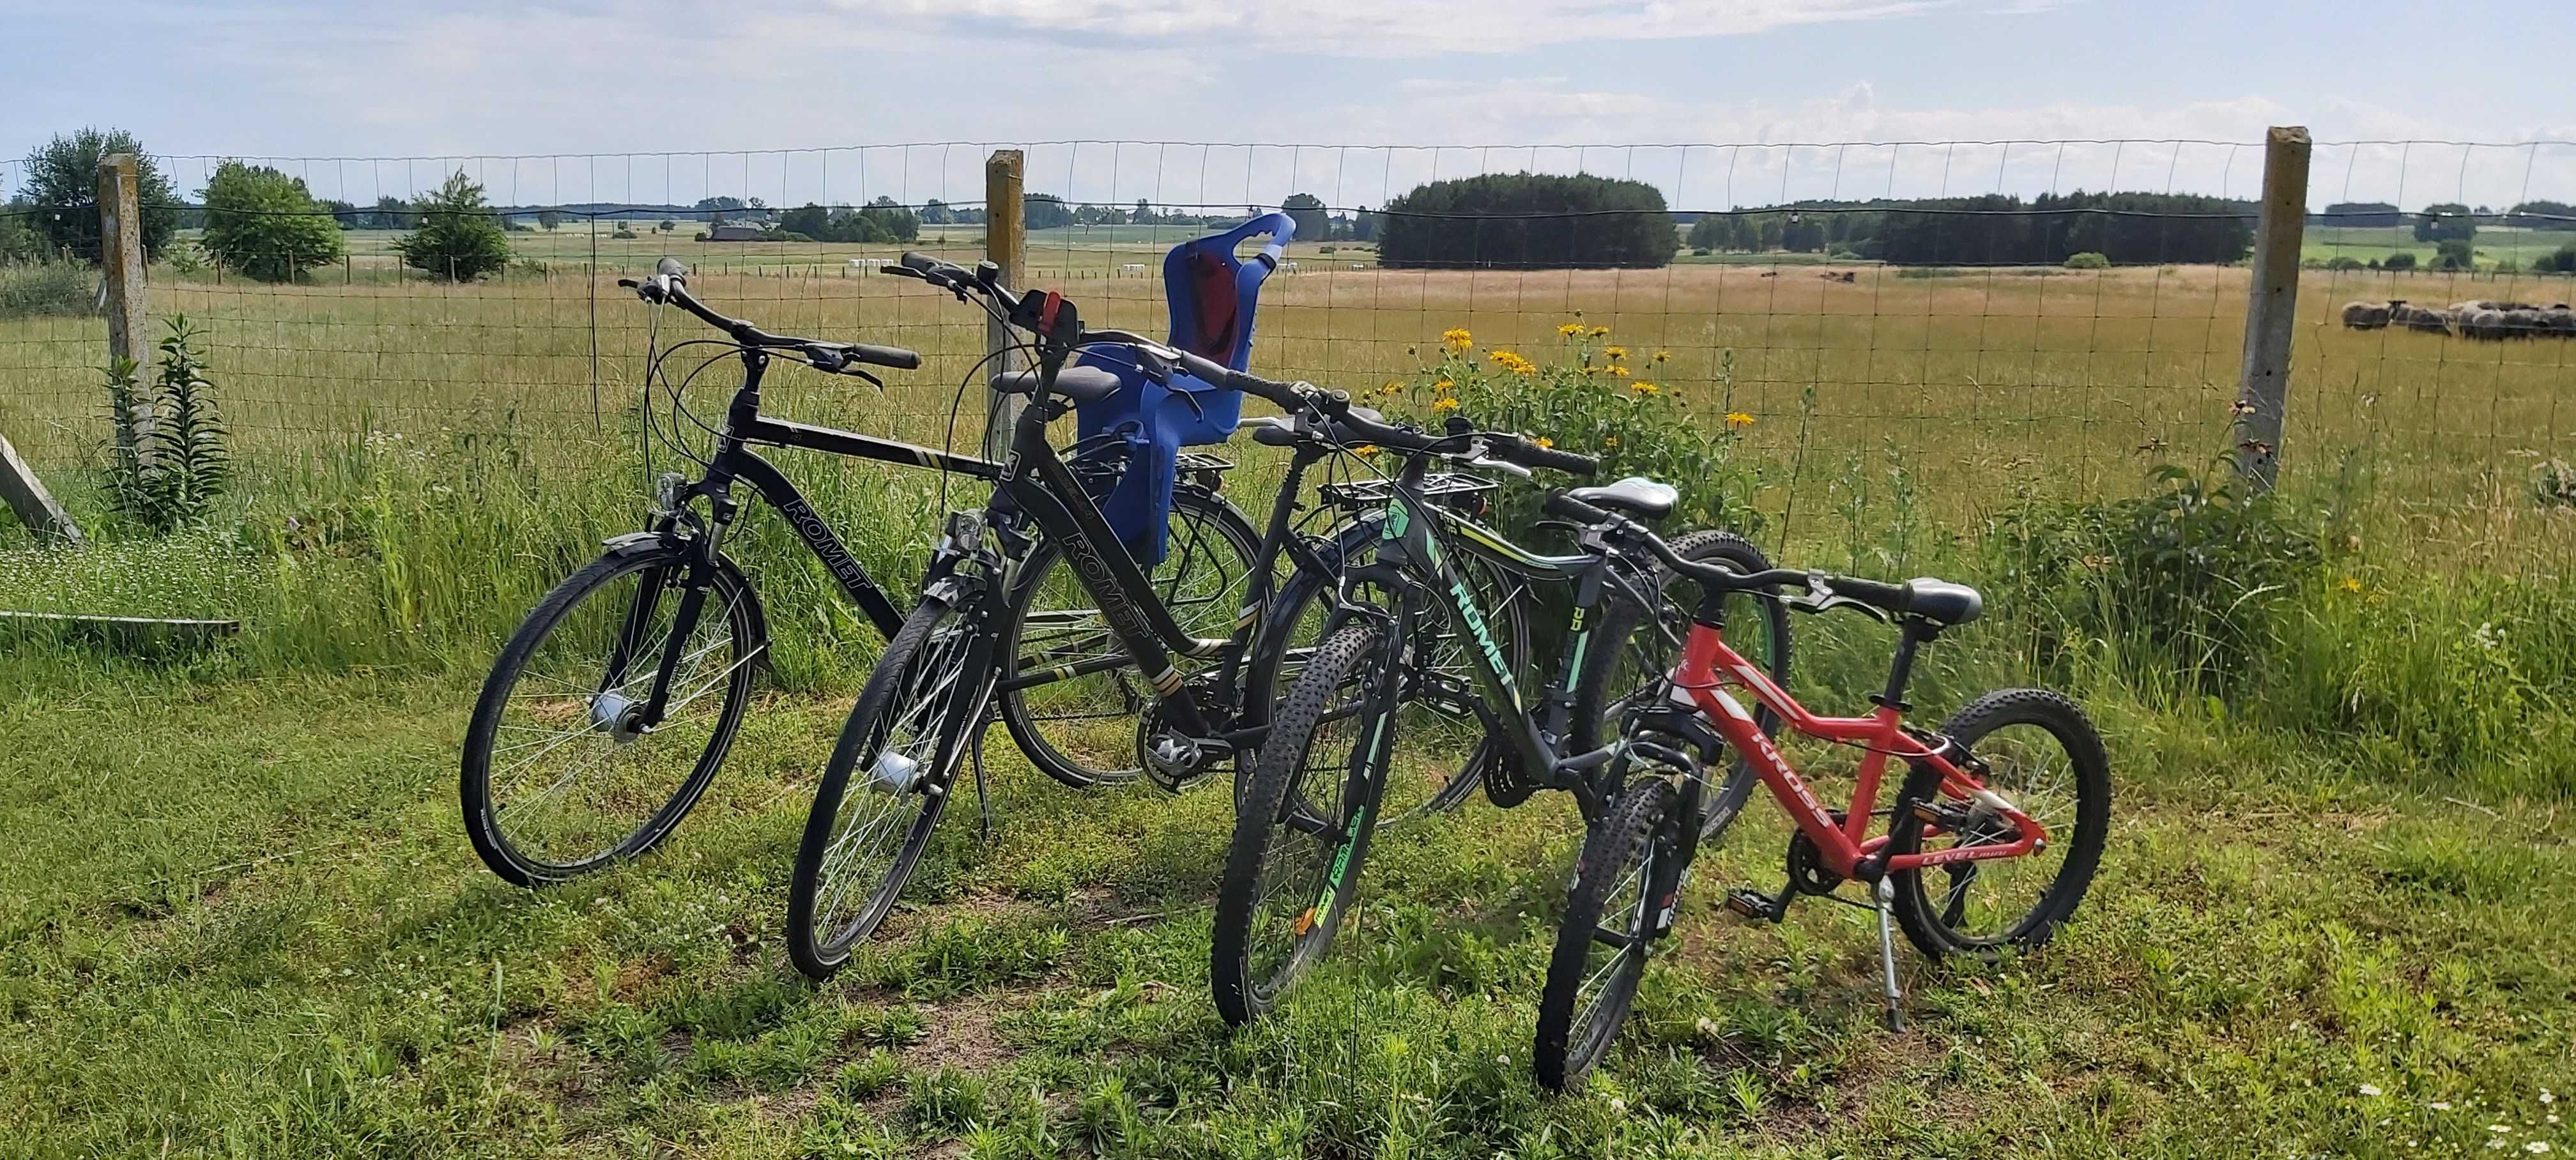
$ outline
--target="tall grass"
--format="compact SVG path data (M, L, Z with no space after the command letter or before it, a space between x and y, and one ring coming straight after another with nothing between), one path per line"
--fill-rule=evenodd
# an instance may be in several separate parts
M2265 520L2177 525L2165 515L2234 511L2232 503L2184 504L2150 473L2166 462L2197 470L2222 443L2242 272L2187 268L1905 280L1875 269L1849 284L1796 273L1696 267L1550 274L1335 272L1279 278L1266 292L1258 364L1364 390L1399 381L1425 407L1444 366L1443 329L1473 329L1476 406L1527 425L1566 420L1569 379L1522 398L1488 353L1567 350L1557 330L1581 310L1587 345L1623 344L1634 373L1606 389L1681 438L1646 467L1687 473L1699 510L1753 528L1780 562L1891 576L1938 574L1987 587L1993 613L1933 649L1922 703L1994 683L2042 681L2192 716L2226 715L2351 747L2357 759L2504 793L2563 795L2576 788L2545 756L2570 736L2576 623L2562 579L2576 555L2576 512L2534 498L2530 464L2566 456L2556 402L2572 376L2558 344L2460 344L2436 335L2345 332L2326 323L2331 301L2387 290L2355 275L2310 274L2284 493ZM480 285L220 286L170 276L158 302L209 323L214 381L239 444L241 492L200 533L158 547L120 546L73 564L0 530L0 607L240 616L247 631L221 655L234 672L392 667L475 679L528 606L608 537L642 527L649 487L637 455L633 381L646 313L623 298L601 299L599 421L591 413L586 283L511 277ZM949 382L981 347L971 314L885 278L702 278L701 293L774 329L907 343L928 353L932 368L881 397L849 380L775 371L767 406L795 418L969 447L982 433L972 400L952 433ZM0 353L27 386L0 397L0 426L49 465L57 487L115 544L128 534L96 501L105 412L86 328L0 321ZM790 689L848 689L880 642L778 522L753 507L730 545L766 598L780 682ZM900 596L918 573L942 500L932 473L781 451L778 458L884 584ZM1802 691L1856 700L1876 682L1888 642L1869 627L1801 619ZM1156 330L1162 309L1150 281L1083 284L1093 323ZM1231 491L1256 512L1269 499L1260 450L1242 445ZM692 397L711 413L722 392L704 385ZM981 502L962 481L947 502Z

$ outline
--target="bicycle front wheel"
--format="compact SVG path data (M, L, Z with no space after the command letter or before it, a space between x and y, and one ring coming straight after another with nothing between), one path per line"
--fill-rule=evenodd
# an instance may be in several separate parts
M1389 674L1383 630L1374 622L1358 622L1337 630L1317 649L1281 703L1239 804L1216 906L1211 951L1211 985L1218 1010L1230 1025L1240 1025L1273 1008L1296 979L1325 954L1353 897L1369 844L1395 712L1379 682Z
M1535 1072L1544 1085L1557 1091L1578 1082L1604 1055L1633 1002L1661 916L1657 888L1665 874L1662 860L1676 854L1678 819L1674 817L1675 793L1669 783L1659 778L1638 781L1615 799L1602 824L1591 829L1578 862L1541 997L1533 1060Z
M1606 595L1596 628L1588 640L1570 721L1571 751L1580 754L1608 744L1640 697L1656 695L1679 657L1678 642L1687 631L1701 596L1696 584L1669 580L1651 617L1631 599ZM1792 644L1788 610L1777 601L1739 592L1723 601L1728 644L1785 688L1791 674ZM1731 531L1705 530L1675 538L1669 544L1680 557L1747 575L1769 570L1770 562L1754 544ZM1759 778L1740 754L1708 797L1699 842L1715 844L1748 800ZM1767 705L1752 704L1756 720L1766 735L1776 736L1781 720Z
M639 552L612 552L578 569L543 598L503 649L479 696L463 745L460 798L468 835L479 856L498 876L525 887L553 884L649 850L663 840L694 805L722 763L740 722L763 643L749 587L729 566L705 567L696 601L691 601L692 548L672 543ZM660 721L646 719L666 660L672 661Z
M973 616L936 596L924 598L882 654L844 728L813 800L794 867L789 900L788 947L796 966L811 978L824 979L847 962L852 948L883 923L918 864L947 801L954 772L977 735L991 681L989 649L978 644Z
M1037 769L1074 788L1130 782L1138 778L1136 720L1156 699L1151 684L1136 669L1060 545L1050 540L1039 544L1019 571L1004 632L1000 715L1013 740ZM1221 496L1195 489L1175 489L1164 561L1148 571L1155 592L1185 631L1205 639L1234 635L1259 541L1247 518Z
M1453 809L1473 794L1502 745L1484 732L1473 707L1481 697L1468 648L1440 608L1427 606L1418 618L1397 698L1403 706L1400 732L1414 743L1402 761L1391 761L1379 806L1377 826L1391 827ZM1274 643L1254 655L1245 675L1243 704L1259 713L1292 684L1316 650L1335 614L1338 571L1373 562L1378 542L1374 518L1360 526L1370 532L1333 560L1336 573L1299 572L1282 590L1264 638ZM1535 598L1531 586L1475 555L1461 554L1456 566L1473 591L1491 632L1517 678L1529 673L1529 609ZM1375 598L1391 606L1394 596L1369 589Z

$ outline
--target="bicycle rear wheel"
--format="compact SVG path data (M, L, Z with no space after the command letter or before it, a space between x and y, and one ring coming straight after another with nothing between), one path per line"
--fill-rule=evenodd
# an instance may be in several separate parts
M1678 855L1679 835L1673 787L1658 777L1638 781L1615 799L1603 822L1590 831L1576 867L1541 998L1532 1060L1539 1082L1556 1091L1578 1082L1604 1055L1631 1006L1668 899L1657 898L1664 874L1664 859Z
M1013 740L1037 769L1074 788L1128 783L1138 778L1136 720L1156 699L1150 683L1135 668L1059 545L1050 540L1039 543L1019 571L1004 632L1000 715ZM1234 634L1242 614L1259 538L1247 519L1223 497L1193 488L1175 489L1165 560L1148 572L1155 591L1182 627L1196 637L1219 638ZM1012 688L1014 680L1041 677L1041 683Z
M925 597L889 644L873 671L842 732L811 806L794 867L789 899L788 946L792 960L809 978L824 979L845 964L854 945L872 934L884 920L917 866L946 804L954 772L978 734L992 679L988 648L976 640L975 617L939 596Z
M2039 689L2012 689L1985 694L1956 713L1942 730L1985 766L1985 785L2048 829L2048 847L2019 858L1976 860L1893 874L1895 916L1911 942L1929 957L1958 952L1993 961L2006 946L2027 948L2043 944L2072 913L2089 887L2105 842L2111 793L2107 755L2094 727L2074 700ZM1969 802L1942 798L1932 777L1911 777L1894 810L1887 850L1892 855L2011 842L2018 831ZM1918 807L1963 820L1961 825L1941 827L1902 823L1919 816Z
M1383 629L1365 620L1338 629L1318 648L1282 702L1239 804L1217 901L1211 947L1211 982L1217 1009L1230 1025L1240 1025L1273 1008L1292 984L1327 952L1356 890L1369 843L1395 714L1381 682L1389 674Z
M731 567L709 567L693 624L680 625L695 549L673 544L607 554L575 571L542 599L504 647L478 697L462 749L460 800L469 839L488 868L519 886L547 886L643 853L664 839L695 804L721 764L739 726L763 643L751 590ZM658 723L642 719L675 634L681 642Z

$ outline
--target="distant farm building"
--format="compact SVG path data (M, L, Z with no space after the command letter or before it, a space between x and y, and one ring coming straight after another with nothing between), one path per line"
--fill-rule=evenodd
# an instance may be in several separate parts
M716 242L761 240L766 234L766 227L759 224L726 223L716 225L708 231L708 240Z

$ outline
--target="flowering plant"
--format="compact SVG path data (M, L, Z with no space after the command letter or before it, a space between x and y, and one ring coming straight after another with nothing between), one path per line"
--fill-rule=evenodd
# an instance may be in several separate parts
M1724 351L1705 391L1715 397L1698 399L1655 378L1669 364L1670 354L1659 350L1639 365L1625 347L1608 343L1610 329L1577 320L1556 329L1558 348L1533 358L1518 351L1489 347L1479 357L1471 333L1461 328L1444 331L1437 358L1405 380L1389 381L1362 401L1435 430L1455 415L1482 427L1524 433L1539 443L1601 458L1600 482L1635 474L1679 487L1684 501L1665 527L1673 531L1723 526L1750 533L1761 523L1751 504L1761 476L1755 462L1740 449L1757 418L1729 407L1733 353ZM1536 516L1536 489L1513 488L1496 515L1505 529L1523 527Z

